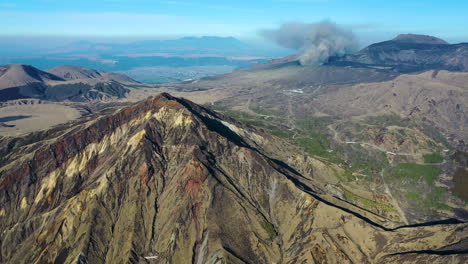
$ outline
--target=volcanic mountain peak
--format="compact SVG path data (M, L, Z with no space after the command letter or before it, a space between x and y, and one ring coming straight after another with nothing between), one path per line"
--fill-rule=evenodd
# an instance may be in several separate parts
M408 33L410 34L401 34L394 38L393 41L396 41L409 43L430 44L449 44L449 43L443 40L433 36L424 35L412 34Z
M410 34L402 34L391 40L373 44L363 49L356 54L348 55L341 57L334 57L330 58L330 64L360 67L387 67L394 72L404 73L419 72L431 69L468 72L468 43L453 44L449 44L443 40L430 36Z
M95 70L73 65L65 65L56 67L45 70L50 73L60 77L66 80L78 80L95 79L99 79L107 81L128 82L134 83L136 81L124 75L115 73Z
M6 147L14 149L0 159L0 242L1 249L0 262L16 263L162 263L253 263L313 263L326 261L330 263L368 263L397 262L409 257L415 261L442 261L462 259L456 253L466 234L466 225L458 223L389 230L387 220L341 201L321 190L320 180L340 168L315 160L307 166L308 173L302 174L282 161L272 158L273 152L305 161L283 141L232 120L189 101L163 94L114 112L109 110L100 117L84 120L29 137L0 144L0 153L4 153ZM435 254L417 253L435 249ZM445 245L455 245L448 251L444 250ZM437 239L430 240L437 231Z
M33 83L39 83L51 81L64 81L61 78L50 73L42 71L34 67L29 65L19 64L11 64L4 66L0 66L0 89L12 87L18 87Z

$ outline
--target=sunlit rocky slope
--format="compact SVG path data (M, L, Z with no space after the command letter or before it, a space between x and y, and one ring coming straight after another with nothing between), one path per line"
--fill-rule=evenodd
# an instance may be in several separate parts
M278 138L185 100L163 94L119 110L109 109L95 116L21 138L3 138L0 143L0 263L403 263L463 263L466 259L468 225L456 220L405 226L397 212L394 217L387 214L380 215L342 200L330 184L342 170L339 166L307 155Z

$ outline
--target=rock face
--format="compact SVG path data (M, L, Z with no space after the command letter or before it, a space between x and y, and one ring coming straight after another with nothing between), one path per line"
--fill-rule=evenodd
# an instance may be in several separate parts
M0 263L379 263L402 262L461 263L466 260L468 228L467 224L458 222L423 224L416 227L397 227L390 221L343 202L321 186L320 180L332 166L318 161L306 172L300 173L282 161L295 155L291 147L279 139L225 117L185 100L162 94L162 95L117 111L110 110L94 120L83 120L24 138L0 140Z

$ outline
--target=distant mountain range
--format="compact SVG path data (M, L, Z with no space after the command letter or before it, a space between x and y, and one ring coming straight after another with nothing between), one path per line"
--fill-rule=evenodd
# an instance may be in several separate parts
M52 49L47 52L49 54L70 54L81 53L79 54L95 53L111 55L139 53L170 53L180 55L195 54L202 54L224 56L241 56L258 54L259 50L252 46L232 37L213 37L205 36L203 37L188 37L172 40L151 40L139 41L126 44L102 43L95 43L87 41L80 41L65 46Z
M121 75L73 66L62 66L44 71L25 65L7 65L0 68L0 98L17 97L41 98L49 100L17 100L0 106L0 263L344 263L465 263L468 251L467 138L468 72L464 72L464 44L450 45L435 37L406 34L386 42L373 44L356 54L332 59L324 65L301 65L294 55L219 76L155 86L146 86Z
M259 56L268 57L281 56L285 51L284 49L271 47L265 49L265 46L242 41L233 37L202 36L204 37L184 37L176 39L162 40L143 40L128 42L109 41L105 42L88 41L84 40L67 43L54 44L55 42L53 39L41 45L33 45L25 39L11 40L0 43L0 58L28 56L45 56L58 55L89 54L114 55L132 53L169 53L181 55L194 54L205 54L223 56Z
M317 85L331 85L350 84L390 80L402 73L417 72L432 69L455 71L468 71L468 43L450 45L437 37L409 34L398 36L392 40L374 44L363 49L356 54L339 57L331 57L324 67L303 67L287 76L278 79L277 83L291 86L312 84ZM89 69L77 66L58 66L42 71L31 66L21 65L11 65L0 68L0 88L3 101L22 97L44 98L56 100L66 98L73 100L86 100L103 96L115 96L122 97L126 90L120 87L110 89L115 91L108 93L108 89L92 89L98 83L110 83L114 86L124 83L134 83L135 81L125 75ZM171 57L162 53L154 54L146 54L153 49L159 49L165 51L171 50L175 52L191 52L195 50L200 54L225 47L242 50L250 47L234 38L205 37L199 38L188 37L177 40L155 41L146 41L117 45L92 44L88 42L82 42L57 50L58 53L69 52L77 52L81 53L102 51L114 53L126 50L129 54L121 57L111 68L128 67L137 61L139 65L150 67L161 64L165 67L195 64L199 65L210 64L221 65L232 59L224 57L203 57L206 55L184 57ZM258 64L242 71L263 71L298 65L297 56L291 56L280 59L276 59L264 64ZM56 96L57 91L52 86L61 87L60 91L69 90L57 85L75 86L86 85L78 89L72 88L68 91L69 95ZM254 58L237 58L244 63L250 64L260 62ZM222 75L213 78L218 80ZM144 66L140 71L146 71ZM157 72L151 74L158 76Z
M106 71L122 72L140 81L159 83L185 80L195 76L204 77L229 72L235 69L246 68L258 63L262 63L275 56L284 56L288 53L280 49L267 49L246 43L232 37L186 37L181 39L169 40L150 40L127 43L95 43L87 41L80 41L54 48L31 52L24 52L24 55L11 55L10 48L3 49L0 42L0 64L27 64L43 70L54 67L69 64ZM156 70L162 71L160 75L154 73L152 77L147 74Z

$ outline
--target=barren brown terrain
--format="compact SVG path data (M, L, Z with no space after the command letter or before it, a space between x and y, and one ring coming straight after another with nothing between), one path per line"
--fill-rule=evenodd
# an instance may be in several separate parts
M442 221L411 226L399 223L397 218L383 216L344 201L334 194L328 183L341 168L319 159L300 154L297 148L278 138L185 100L164 94L116 111L109 110L97 119L90 118L17 140L3 139L2 146L16 147L0 160L0 195L1 261L9 263L123 263L186 263L195 260L200 263L422 263L463 263L466 259L467 224L459 221Z

